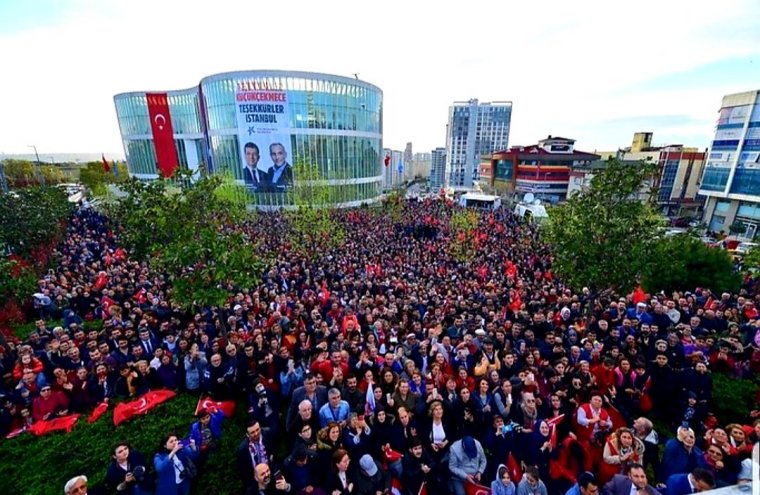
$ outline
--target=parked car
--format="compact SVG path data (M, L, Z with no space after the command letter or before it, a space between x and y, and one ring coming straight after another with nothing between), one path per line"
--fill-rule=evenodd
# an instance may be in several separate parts
M758 243L750 242L742 242L737 245L732 254L740 256L744 256L752 249L758 246Z

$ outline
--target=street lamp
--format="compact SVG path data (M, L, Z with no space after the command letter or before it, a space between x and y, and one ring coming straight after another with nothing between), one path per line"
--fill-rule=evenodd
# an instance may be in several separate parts
M27 146L34 149L34 150L37 162L37 166L35 169L35 174L37 177L38 181L44 185L45 183L44 174L41 173L41 163L39 155L37 150L36 145L29 145Z

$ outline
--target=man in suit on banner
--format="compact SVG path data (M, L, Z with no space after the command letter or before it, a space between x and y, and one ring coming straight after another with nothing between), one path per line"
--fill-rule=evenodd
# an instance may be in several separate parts
M260 156L260 152L258 146L252 142L247 142L244 147L245 159L246 163L243 169L243 174L245 185L251 190L255 192L263 192L268 189L270 182L268 174L258 169L257 166Z
M267 174L271 183L273 190L277 192L283 192L293 185L293 174L291 165L287 161L287 153L283 144L277 142L270 144L270 154L274 165L268 169Z

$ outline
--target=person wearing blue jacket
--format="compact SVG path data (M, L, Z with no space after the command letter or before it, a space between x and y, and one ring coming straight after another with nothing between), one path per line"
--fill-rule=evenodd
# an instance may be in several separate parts
M196 416L198 420L192 423L189 438L194 441L198 452L199 464L203 463L210 452L215 449L221 436L221 425L224 418L224 413L220 411L211 412L204 408L200 410Z
M693 493L705 491L712 489L715 485L715 479L713 473L703 468L696 468L689 473L685 473L675 474L669 477L666 483L667 487L664 495L687 495Z
M159 449L154 458L154 463L157 479L155 493L163 495L188 495L190 491L190 483L196 472L194 462L197 457L197 450L194 440L190 439L190 445L182 445L175 434L169 434L162 438Z
M500 464L497 469L496 479L491 484L491 495L515 495L516 491L514 483L511 479L509 471L504 464Z
M660 481L665 482L671 475L689 473L695 468L699 466L702 453L695 445L695 435L692 429L680 427L677 433L677 437L669 440L666 444L661 465Z

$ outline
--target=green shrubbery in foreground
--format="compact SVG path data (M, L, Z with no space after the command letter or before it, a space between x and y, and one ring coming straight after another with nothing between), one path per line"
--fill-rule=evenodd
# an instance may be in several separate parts
M137 450L144 454L152 470L152 459L159 446L161 435L170 432L176 432L180 438L188 436L198 398L189 394L181 393L174 398L150 411L146 416L137 417L117 427L113 427L113 407L93 424L88 424L85 415L81 417L71 433L55 432L42 437L24 434L14 439L0 441L0 477L3 481L3 493L22 493L26 495L44 495L62 493L65 482L74 475L85 474L93 486L102 482L111 459L112 448L115 442L126 440ZM237 494L242 492L235 461L235 452L244 435L245 408L241 402L238 406L235 416L225 421L221 440L217 451L211 454L207 464L194 483L192 494Z

